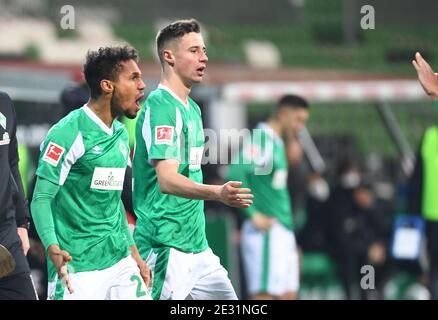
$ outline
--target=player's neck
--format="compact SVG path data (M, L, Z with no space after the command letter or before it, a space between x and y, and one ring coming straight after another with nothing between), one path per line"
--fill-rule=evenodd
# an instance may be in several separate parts
M160 81L161 84L169 88L180 100L186 104L187 104L189 95L191 90L191 86L186 86L180 78L174 74L172 75L167 75L163 74Z
M110 107L109 109L108 104L100 99L90 99L90 100L87 105L96 115L108 128L111 128L113 122L115 118L112 113Z
M272 118L267 121L267 125L272 129L277 136L282 137L283 133L282 127L281 126L279 122Z

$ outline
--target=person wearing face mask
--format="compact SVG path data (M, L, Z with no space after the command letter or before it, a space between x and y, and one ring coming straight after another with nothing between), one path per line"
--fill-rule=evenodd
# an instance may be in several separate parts
M346 296L349 300L357 297L359 281L357 283L355 274L356 270L356 264L352 254L353 249L350 246L351 243L349 237L356 225L354 219L350 218L354 215L355 210L354 199L354 189L359 186L361 180L361 176L358 163L352 159L344 159L341 163L338 170L339 180L338 184L334 187L327 204L327 216L328 220L327 229L327 234L329 241L329 252L336 263L342 280ZM360 268L357 272L359 274Z
M340 184L335 189L329 201L328 208L328 233L332 256L337 264L347 299L366 299L383 298L380 289L384 282L387 272L386 246L390 233L391 226L385 211L378 203L374 195L370 182L363 178L358 165L353 162L343 164L341 171ZM376 290L369 291L361 290L361 268L365 265L372 265L376 270Z
M352 189L356 187L360 184L361 180L361 178L360 174L355 168L351 168L348 172L344 173L341 177L341 185L346 189Z
M338 184L334 187L329 199L328 207L330 212L339 212L348 211L352 205L353 201L353 190L360 185L362 179L361 174L358 163L354 160L350 159L344 159L339 166L338 175L339 175Z
M330 188L327 182L320 173L312 173L308 179L306 204L305 204L307 216L307 221L305 225L298 235L296 240L304 252L313 251L320 251L324 252L328 250L328 244L327 232L328 218L326 210L327 202L330 195Z
M327 182L319 173L315 173L310 177L309 181L308 190L308 194L313 198L319 201L324 202L329 199L330 192L330 188Z

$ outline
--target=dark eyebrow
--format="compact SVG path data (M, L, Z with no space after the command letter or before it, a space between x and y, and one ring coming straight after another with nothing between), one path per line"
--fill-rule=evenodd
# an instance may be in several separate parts
M133 72L132 71L131 75L136 76L141 76L141 73L139 72L135 72L137 71Z

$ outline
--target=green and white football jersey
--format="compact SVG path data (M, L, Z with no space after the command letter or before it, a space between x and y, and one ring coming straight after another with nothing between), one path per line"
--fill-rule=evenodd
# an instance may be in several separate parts
M138 218L134 235L134 239L143 257L148 253L150 248L167 247L172 247L184 252L201 252L208 248L205 232L204 201L200 200L194 200L167 194L161 192L152 160L167 159L175 159L180 161L178 172L197 183L203 182L201 163L204 145L204 136L200 108L190 97L187 106L165 86L160 85L157 89L150 93L141 111L136 127L136 145L133 162L134 191L133 196L134 210Z
M60 248L69 252L73 258L69 265L73 272L79 272L105 269L115 264L129 254L129 245L125 230L126 226L123 206L121 199L124 176L129 157L128 136L124 127L117 119L112 123L112 128L108 128L87 105L72 112L52 127L42 145L37 172L38 176L59 185L60 189L52 203L52 210L55 229ZM49 281L55 274L55 269L49 258Z
M244 182L242 186L250 188L254 197L252 206L241 210L249 216L258 211L269 216L276 217L283 225L289 229L293 229L292 210L290 196L287 187L288 166L284 144L281 138L276 135L265 123L261 123L257 128L259 134L254 134L249 138L239 152L238 158L233 159L233 164L229 166L228 179ZM262 168L269 168L269 170L259 170L260 172L265 171L264 174L257 174L257 169Z

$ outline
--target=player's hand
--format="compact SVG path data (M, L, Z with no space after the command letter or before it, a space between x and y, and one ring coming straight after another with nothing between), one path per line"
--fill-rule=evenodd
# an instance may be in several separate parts
M385 262L386 258L386 251L385 247L382 243L378 242L374 242L368 249L368 258L372 264L378 265L382 265Z
M135 261L139 269L140 273L140 275L148 288L152 286L152 278L151 271L144 260L141 257L135 244L129 247L131 254L132 257Z
M147 265L145 261L142 260L137 263L137 264L139 268L141 277L145 283L146 287L151 287L152 284L151 279L151 271Z
M434 100L438 100L438 82L437 73L434 72L428 63L424 59L418 51L415 55L415 58L412 63L416 70L418 75L419 80L425 92Z
M18 227L17 230L17 232L19 236L22 243L22 247L24 252L25 257L26 256L30 248L29 238L28 237L28 233L27 229L22 227Z
M67 288L70 294L75 293L71 283L68 272L67 267L67 263L71 261L72 259L71 255L67 251L61 250L57 244L51 244L48 249L48 254L52 261L58 273L61 278L62 282Z
M269 230L275 222L276 220L275 218L268 216L265 215L259 212L257 212L251 217L252 222L256 228L260 230L265 231Z
M242 182L233 181L229 181L220 187L219 192L219 200L225 204L232 207L241 208L246 208L252 205L253 201L251 200L254 196L250 194L251 190L248 188L240 188Z

